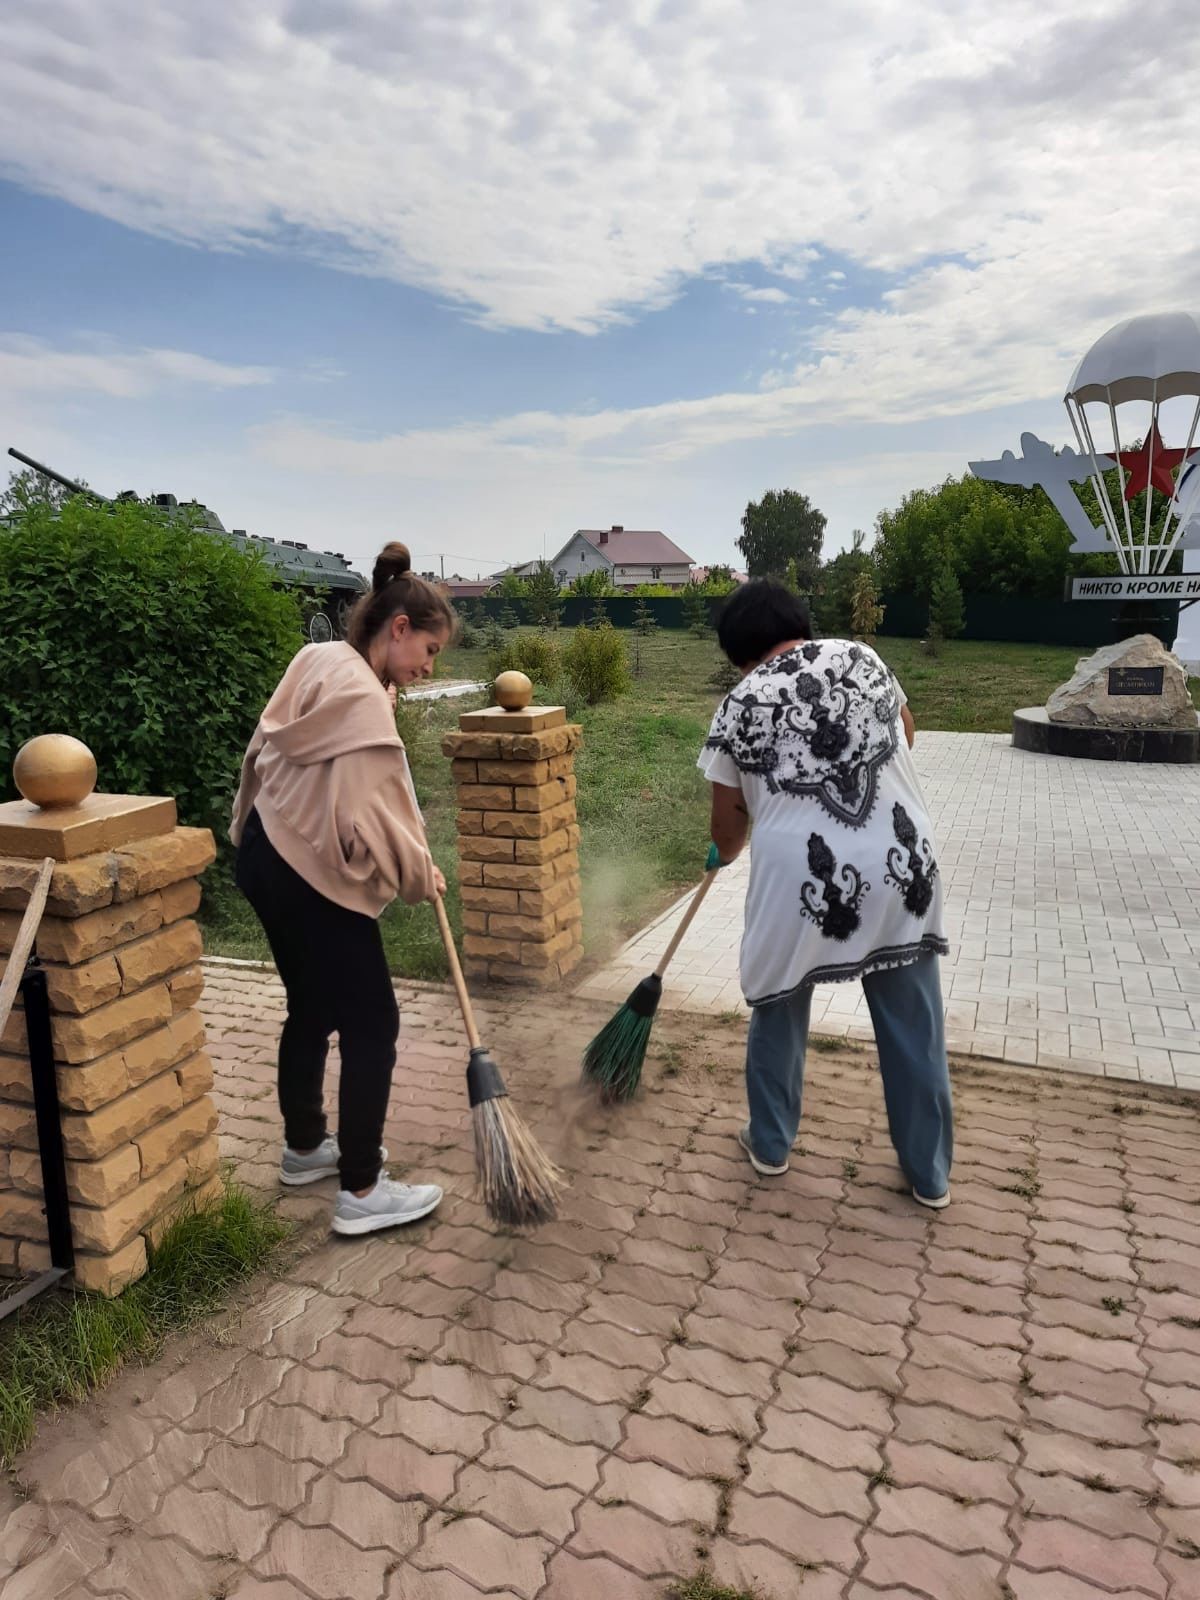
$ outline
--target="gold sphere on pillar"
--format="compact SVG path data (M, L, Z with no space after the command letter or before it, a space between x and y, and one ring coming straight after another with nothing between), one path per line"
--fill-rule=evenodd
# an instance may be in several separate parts
M531 704L533 697L533 685L529 677L520 671L511 670L503 672L495 679L494 691L497 704L507 711L516 711L523 710Z
M14 783L25 800L43 809L80 805L93 792L97 779L97 765L91 750L77 738L63 734L45 734L29 740L17 753L13 767Z

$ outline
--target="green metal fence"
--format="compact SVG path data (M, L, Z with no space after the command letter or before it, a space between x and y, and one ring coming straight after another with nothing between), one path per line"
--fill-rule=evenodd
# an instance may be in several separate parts
M1073 602L975 594L964 596L965 629L962 637L966 640L1090 646L1094 648L1140 632L1152 632L1170 648L1177 630L1178 604L1174 602L1137 603L1125 606L1093 602ZM911 594L886 593L881 597L885 612L881 636L923 638L928 626L928 604ZM480 614L499 620L509 613L522 625L532 625L533 619L526 600L490 596L456 603L459 613L469 619ZM646 597L644 603L661 629L682 630L688 626L681 597ZM628 596L604 597L603 612L616 628L633 629L639 600ZM570 596L562 601L560 625L571 628L594 618L598 603L595 598ZM720 598L706 598L710 622L715 623L722 603Z

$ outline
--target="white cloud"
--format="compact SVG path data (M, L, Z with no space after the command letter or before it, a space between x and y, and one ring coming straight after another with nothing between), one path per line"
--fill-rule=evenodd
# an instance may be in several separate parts
M1112 322L1137 311L1192 302L1197 285L1191 168L1168 154L1200 144L1200 37L1190 0L1119 0L852 0L823 10L779 0L443 0L262 0L254 7L180 0L42 0L0 10L0 172L130 226L214 248L282 250L429 289L494 327L595 332L664 304L695 274L724 276L749 311L787 295L739 281L751 262L798 289L818 317L803 344L739 391L647 407L562 414L530 410L462 426L349 438L336 419L278 419L253 436L257 460L309 475L352 470L390 492L393 473L411 478L436 521L437 493L464 517L463 473L510 486L514 508L532 483L565 516L594 521L562 487L633 473L642 487L683 461L699 483L715 451L776 439L784 461L802 430L928 421L932 442L939 418L1054 399L1085 347ZM270 373L170 351L47 347L0 342L0 392L134 396L185 383L220 387L269 383ZM832 255L893 283L877 308L846 306L848 278L822 267ZM923 458L881 455L880 475Z
M757 287L738 281L729 281L722 286L726 289L735 293L744 301L768 304L789 304L792 298L782 289L775 287Z
M816 247L903 275L950 256L974 269L1007 264L1022 286L1015 335L1056 327L1068 301L1069 339L1094 315L1188 293L1194 284L1188 166L1161 153L1195 147L1200 111L1192 91L1200 48L1190 0L1159 0L1152 24L1135 0L945 0L856 0L822 11L781 0L609 0L603 8L560 0L265 0L253 7L172 0L39 0L0 17L0 151L12 176L134 226L221 247L280 246L433 289L499 326L593 330L667 301L688 276L752 259L803 272ZM1006 302L935 274L945 327L977 341Z
M191 386L212 389L230 389L271 383L273 374L265 367L230 365L187 351L147 348L125 350L100 344L72 349L56 348L28 336L0 333L0 395L46 398L90 394L116 399L137 399L172 387Z

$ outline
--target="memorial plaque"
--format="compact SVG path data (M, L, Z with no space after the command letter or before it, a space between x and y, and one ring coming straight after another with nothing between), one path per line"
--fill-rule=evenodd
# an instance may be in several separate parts
M1164 692L1164 667L1151 667L1110 668L1108 672L1107 691L1110 696L1162 696Z

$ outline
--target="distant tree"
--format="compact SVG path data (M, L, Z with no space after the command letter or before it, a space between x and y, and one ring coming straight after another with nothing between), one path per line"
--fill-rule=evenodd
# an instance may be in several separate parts
M605 569L601 568L574 578L570 586L570 591L573 595L589 597L615 595L616 591L611 582L609 574Z
M489 617L485 632L485 643L490 652L494 653L504 648L506 643L506 635L500 619Z
M795 562L797 589L804 594L811 593L817 578L826 519L803 492L787 489L766 492L760 502L749 502L742 519L742 534L737 542L750 577L767 576L783 577L788 571L789 562Z
M698 587L709 596L720 597L732 592L738 585L730 566L723 564L709 566L704 581Z
M634 627L637 634L642 637L648 637L657 631L658 625L655 614L644 597L638 595L634 610Z
M856 584L863 573L869 571L878 583L872 555L864 549L865 531L856 528L852 535L851 548L840 552L821 567L814 597L814 619L825 637L848 637L856 631L853 618L853 597Z
M706 635L709 631L709 615L707 597L698 585L688 585L683 592L683 617L686 626L698 637Z
M883 620L885 608L879 602L879 594L873 569L869 566L859 572L854 581L851 597L851 614L852 630L855 637L870 640L874 638Z
M948 479L936 488L913 490L894 510L883 510L877 518L874 551L882 591L911 594L928 603L936 576L948 565L964 593L1061 599L1064 578L1070 575L1105 575L1116 571L1116 557L1107 554L1071 555L1071 532L1042 490L994 483L969 475ZM1080 485L1080 498L1094 523L1101 521L1091 484ZM1135 517L1140 503L1144 518L1144 496L1139 496L1130 508ZM1114 504L1120 503L1113 473L1110 491Z
M526 589L527 608L532 621L539 626L557 628L561 620L562 601L557 580L550 565L544 561L539 561L527 582Z
M496 592L504 598L509 600L523 598L528 594L528 582L513 571L508 571L503 574L496 587Z
M947 564L940 569L933 581L930 598L929 619L931 630L936 630L938 638L951 639L963 633L965 622L962 590L952 568Z
M512 630L520 626L520 618L511 604L507 604L501 609L499 620L502 629Z
M72 492L30 469L10 473L6 490L0 493L0 517L15 515L32 508L43 506L57 513L73 496ZM82 479L78 480L82 488L88 487Z

